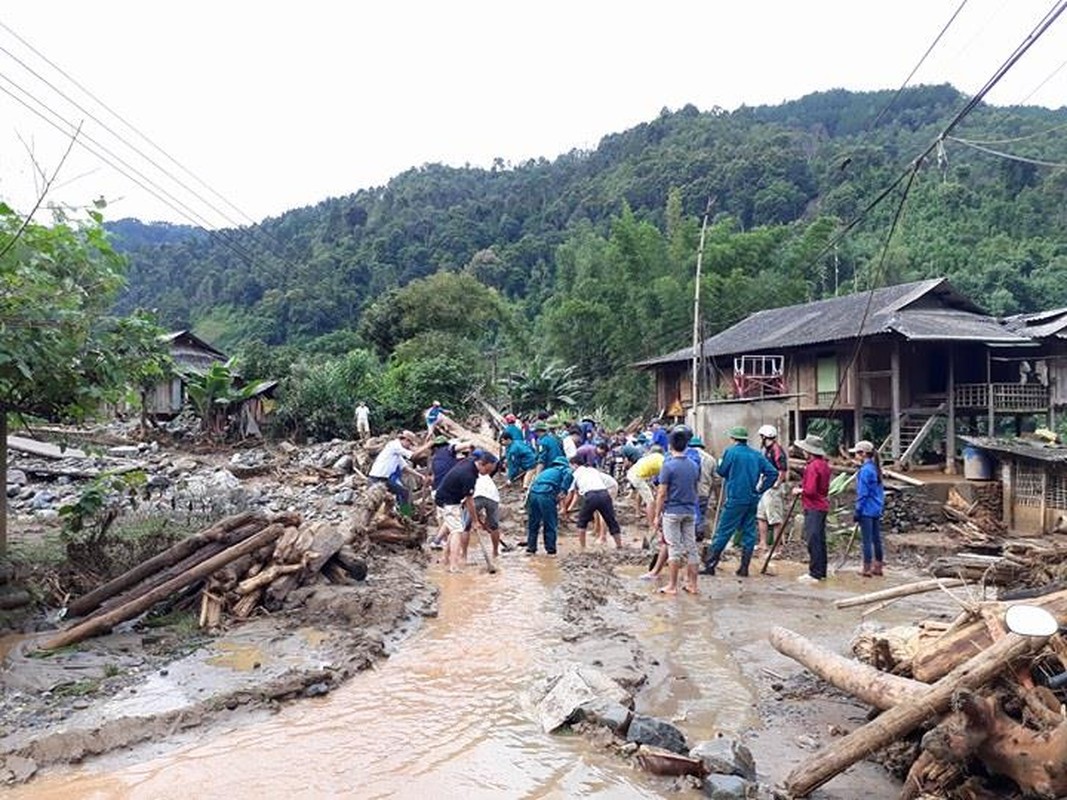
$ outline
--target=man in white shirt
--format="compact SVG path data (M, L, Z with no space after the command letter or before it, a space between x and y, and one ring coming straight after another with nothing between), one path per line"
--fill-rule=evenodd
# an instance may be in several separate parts
M599 513L605 522L617 548L622 548L621 529L614 511L612 496L612 491L617 491L618 484L611 476L585 464L581 456L574 455L570 460L573 471L573 484L567 504L574 495L581 496L582 502L577 522L580 547L584 551L586 542L586 530L594 515Z
M476 482L473 497L475 509L479 517L484 519L484 524L491 537L494 558L498 557L500 546L500 537L498 512L500 501L499 490L490 474L480 474ZM464 518L465 530L470 530L474 522L465 513Z
M362 439L370 436L369 415L369 409L365 402L360 401L355 410L355 417L357 438Z
M409 431L403 431L397 438L389 441L375 459L368 474L370 483L385 483L395 496L399 505L403 505L409 502L410 494L402 479L405 473L412 475L422 482L426 481L428 477L419 473L410 466L410 459L417 457L430 448L432 443L427 443L416 449L417 441L416 435Z

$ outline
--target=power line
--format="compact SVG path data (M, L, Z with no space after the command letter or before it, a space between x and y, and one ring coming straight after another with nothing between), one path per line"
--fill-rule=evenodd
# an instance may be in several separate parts
M1024 105L1053 78L1067 65L1067 60L1064 60L1021 101L1020 105Z
M177 160L119 113L112 108L56 63L50 59L1 20L0 26L24 46L64 77L149 145L213 195L253 225L258 225L256 221Z
M868 131L875 126L897 101L911 80L940 41L966 5L969 0L963 0L945 24L914 67L902 83L896 92L871 123L867 127Z
M110 150L83 132L76 142L82 148L118 172L184 218L198 226L206 229L209 234L217 239L249 265L253 263L251 256L232 243L218 231L213 229L208 221L160 187L152 188L156 185L136 169L131 167L132 175L117 165L100 152L89 145L87 141L112 155ZM2 85L0 91L7 95L65 136L70 136L72 133ZM75 126L41 101L5 76L0 74L1 79L13 86L74 131ZM122 164L127 163L120 158L116 157ZM166 197L174 198L173 202ZM133 175L139 175L143 180Z
M957 137L951 137L952 139L961 143L972 145L993 146L1015 143L1045 136L1067 127L1067 123L1062 123L1051 128L1020 136L996 140L987 140L965 139ZM1066 60L1063 64L1067 64Z
M124 145L157 169L235 228L240 228L240 224L235 221L224 212L201 195L139 148L124 137L65 92L35 70L16 55L0 44L0 51L17 63L24 69L59 95L117 139Z
M995 150L981 145L977 143L955 137L948 137L950 141L954 141L981 152L1009 160L1041 166L1057 168L1067 168L1067 163L1051 162L1017 155Z

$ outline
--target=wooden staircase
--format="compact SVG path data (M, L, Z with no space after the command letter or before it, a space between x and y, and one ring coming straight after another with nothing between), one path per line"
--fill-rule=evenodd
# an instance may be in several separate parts
M909 409L901 415L900 432L900 439L901 455L897 462L898 466L904 467L908 466L930 434L939 420L943 419L945 415L945 403L933 408L921 408Z

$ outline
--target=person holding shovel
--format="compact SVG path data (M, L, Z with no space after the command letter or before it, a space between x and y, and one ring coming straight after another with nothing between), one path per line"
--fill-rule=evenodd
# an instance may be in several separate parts
M722 489L725 493L716 530L702 573L706 575L714 575L721 556L734 532L740 529L742 533L742 554L740 566L736 574L741 577L748 577L748 571L756 543L756 511L761 493L772 487L778 478L778 470L761 452L748 446L749 433L745 427L736 426L726 433L735 442L732 446L725 449L716 471L724 481Z
M822 437L810 433L804 439L795 442L794 446L803 451L807 460L800 486L793 489L793 494L799 495L804 512L804 529L809 555L809 573L799 576L798 581L813 583L825 580L827 576L827 561L826 526L829 507L830 470Z
M497 458L490 453L480 452L477 457L461 459L447 474L435 494L435 503L439 509L443 524L447 527L449 535L447 548L449 572L458 572L465 561L471 532L465 530L463 511L484 530L491 533L487 524L479 516L473 497L479 476L491 474L496 468Z
M532 447L520 438L516 439L511 431L506 428L500 437L500 441L505 451L505 456L507 467L507 485L521 479L523 489L528 488L533 479L535 468L537 464L537 456Z
M884 489L880 461L877 451L872 442L862 439L850 450L861 463L856 479L856 499L854 519L859 526L861 534L863 566L861 573L862 577L883 576L883 553L880 521L884 508Z
M560 455L537 475L530 487L527 500L528 510L526 552L531 555L536 554L539 533L543 530L545 552L550 555L555 555L557 551L558 513L558 503L560 496L569 491L573 481L573 473L567 459Z

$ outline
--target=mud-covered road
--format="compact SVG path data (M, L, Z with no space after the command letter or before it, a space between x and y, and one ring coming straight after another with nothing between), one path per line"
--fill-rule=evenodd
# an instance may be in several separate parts
M371 638L390 651L390 656L321 697L280 704L262 701L213 708L199 720L147 713L146 736L76 767L55 768L8 795L15 798L152 798L293 796L652 797L675 791L694 798L700 793L680 780L645 775L609 742L575 734L542 734L529 703L531 688L570 661L595 665L636 691L637 710L674 722L692 742L724 735L745 739L754 754L762 785L772 786L816 748L865 721L867 709L801 676L802 670L765 643L771 625L785 625L830 647L843 648L859 623L859 612L835 610L832 599L872 588L870 582L843 571L825 586L809 587L794 581L801 565L775 561L775 576L734 579L730 563L719 578L701 578L702 596L664 597L638 578L648 557L639 551L574 554L573 530L564 529L560 558L528 557L519 548L501 557L499 573L490 576L475 562L476 548L464 573L450 576L438 563L393 574L388 580L439 587L435 615L418 624L426 590L408 592L401 632L376 629ZM217 641L213 669L230 679L263 683L256 675L282 642L303 642L302 655L312 655L338 622L324 619L322 627L302 627L240 642L226 651ZM900 786L877 765L863 763L830 783L818 796L829 799L896 798ZM941 597L903 601L873 617L885 624L953 611ZM343 652L343 636L326 653L333 667ZM517 522L511 519L505 538L517 538ZM887 579L888 584L913 577L902 574ZM389 584L380 580L375 591L389 591Z

